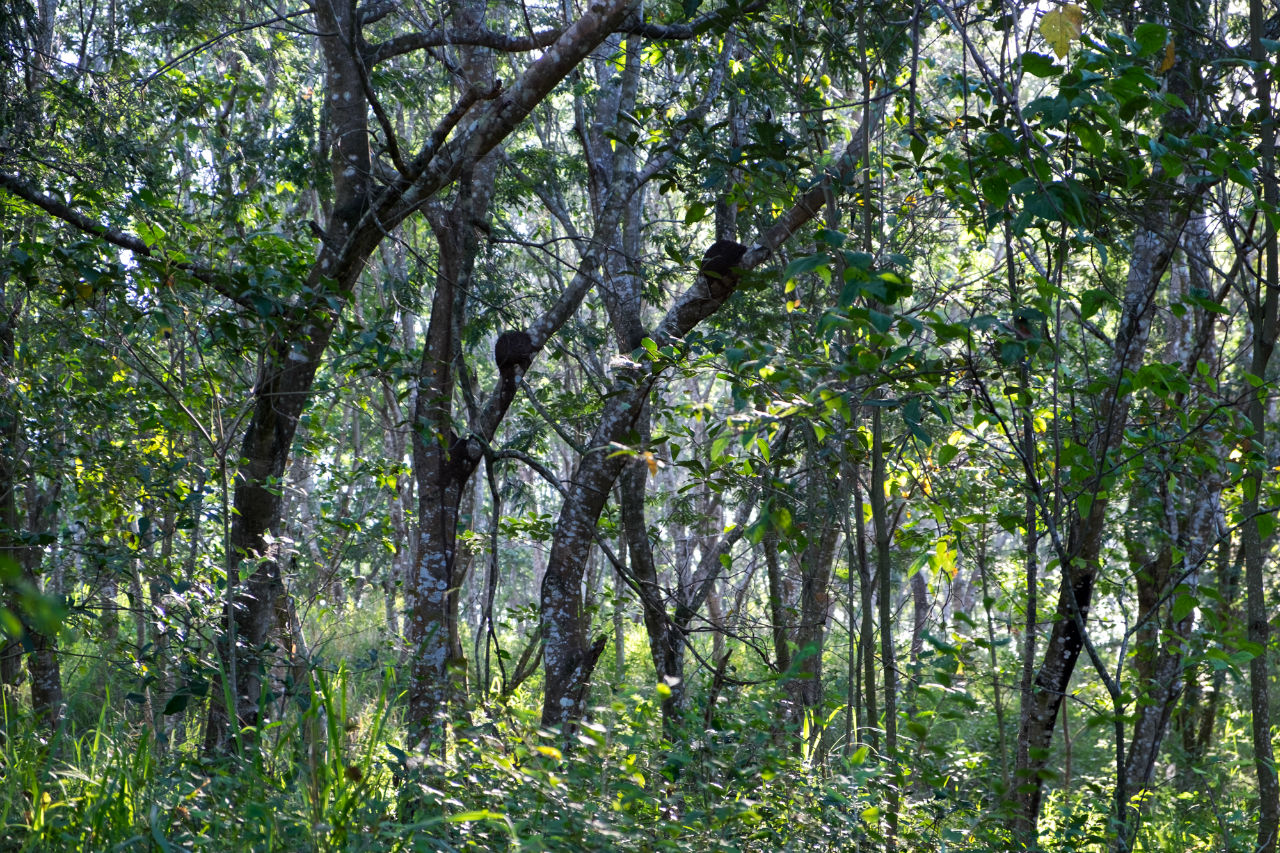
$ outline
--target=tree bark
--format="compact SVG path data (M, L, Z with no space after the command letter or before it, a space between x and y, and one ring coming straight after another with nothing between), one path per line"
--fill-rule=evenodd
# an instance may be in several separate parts
M1265 561L1259 515L1264 470L1271 466L1267 459L1266 377L1280 327L1280 253L1273 216L1280 207L1280 193L1275 172L1276 129L1273 120L1271 65L1262 42L1266 21L1261 0L1250 0L1251 56L1254 63L1261 143L1260 147L1265 260L1259 275L1257 292L1250 305L1253 350L1250 372L1261 386L1251 389L1248 399L1248 418L1251 424L1253 445L1244 485L1242 538L1244 547L1247 633L1254 655L1250 661L1250 700L1255 769L1259 799L1259 815L1255 849L1259 853L1274 853L1280 846L1280 785L1274 761L1270 715L1268 648L1270 626L1264 586Z
M484 178L464 179L462 191L446 219L440 220L436 235L440 246L438 279L421 363L413 435L413 464L418 493L418 512L416 565L407 588L406 642L412 664L408 714L418 742L438 743L450 706L465 696L466 663L460 639L459 603L465 568L457 559L456 543L461 505L468 482L483 456L484 448L475 438L458 436L453 427L453 401L456 365L461 357L460 336L478 243L476 229L487 215L494 175L490 165Z
M545 680L542 720L545 726L562 725L584 717L588 695L588 681L604 643L588 644L589 618L583 605L581 585L597 522L611 489L627 460L623 455L611 454L611 447L629 434L658 375L653 369L620 369L599 422L588 444L589 452L578 461L554 531L553 545L541 593ZM759 243L744 252L727 273L708 277L700 273L694 284L674 303L651 337L659 348L674 344L718 309L736 289L740 272L754 269L822 210L827 191L821 184L808 191L763 234ZM877 122L881 105L877 102L864 113L862 125L833 164L837 171L857 169L866 133ZM731 244L720 243L707 252L712 255Z
M885 496L886 482L881 408L875 406L872 410L872 464L869 496L876 550L881 659L883 678L885 748L884 754L894 768L887 798L888 804L886 810L888 829L885 845L886 853L894 853L896 847L900 802L900 774L897 770L897 709L898 677L896 665L891 614L892 564L890 526Z
M16 388L4 388L0 396L0 558L11 562L3 571L17 571L29 594L39 594L38 569L43 549L29 541L46 528L45 514L53 509L36 496L31 471L23 464L24 450L20 396ZM30 619L17 594L8 594L4 602L21 620L23 632L20 647L28 652L27 664L33 711L42 724L52 731L61 723L64 703L56 637ZM0 382L7 386L17 378L16 341L21 302L7 291L6 283L0 278ZM25 518L19 507L18 492L22 483L30 483ZM20 651L7 647L9 673L9 684L17 681L13 666Z
M879 730L877 726L879 719L875 671L875 604L876 578L866 551L867 536L865 520L865 504L863 498L860 471L856 471L853 485L854 491L854 517L858 556L857 567L859 575L860 603L859 652L862 664L863 724L859 727L858 738L859 742L875 748L879 746Z
M1093 500L1074 514L1060 560L1063 572L1053 626L1038 673L1029 712L1024 710L1019 735L1019 758L1027 757L1015 775L1025 792L1020 823L1034 840L1043 794L1043 777L1059 709L1085 641L1081 631L1088 614L1098 570L1098 561L1106 530L1106 511L1110 499L1101 482L1110 471L1112 453L1121 445L1131 398L1122 377L1140 368L1150 331L1157 289L1189 213L1185 207L1175 209L1170 198L1166 195L1153 199L1135 236L1119 327L1108 372L1108 396L1103 400L1099 419L1088 445L1096 466L1083 491Z
M301 411L306 405L319 362L333 333L341 304L349 296L370 254L388 233L502 141L563 78L627 17L635 0L609 0L594 6L564 32L501 96L480 104L481 93L467 93L437 133L449 134L467 115L475 115L448 143L429 142L400 176L376 194L372 193L368 125L369 103L363 87L363 51L373 57L375 48L362 44L354 3L323 0L314 8L324 62L333 156L334 202L322 246L306 283L316 297L293 310L267 349L255 388L255 405L240 454L242 461L237 473L228 572L228 628L219 645L227 674L233 675L234 714L240 726L255 724L262 666L261 650L269 634L281 587L277 558L268 546L268 535L280 526L281 502L275 484L283 475ZM208 751L224 748L232 731L226 703L213 701L205 737ZM250 557L258 562L242 583L240 563Z
M1138 545L1140 537L1129 537L1140 556L1134 563L1139 603L1137 640L1134 650L1136 685L1142 697L1138 704L1125 762L1125 784L1131 795L1124 828L1116 834L1112 849L1124 853L1134 845L1141 800L1131 797L1149 787L1155 775L1157 758L1183 684L1183 651L1190 638L1193 625L1192 611L1174 621L1171 611L1177 600L1175 588L1184 585L1193 590L1199 586L1201 564L1207 559L1222 528L1220 498L1224 483L1224 459L1221 430L1210 422L1203 431L1204 452L1219 461L1200 470L1182 471L1172 478L1162 475L1173 466L1161 463L1144 482L1156 483L1161 504L1160 545L1154 558ZM1197 376L1195 365L1202 358L1212 361L1215 352L1213 312L1201 309L1172 320L1167 360L1182 365L1185 376ZM1203 216L1188 221L1182 258L1170 275L1170 301L1190 296L1194 288L1208 293L1205 265L1209 244ZM1170 408L1184 409L1188 401L1180 394ZM1175 544L1183 558L1175 564L1173 554Z
M792 637L796 648L796 656L792 664L793 676L789 684L798 715L802 716L820 709L823 701L823 660L827 621L830 611L830 581L841 530L839 520L848 504L842 482L832 484L820 473L827 469L813 433L806 434L806 514L809 520L806 533L808 543L800 557L801 571L798 618ZM810 728L814 739L821 735L821 727L816 725Z

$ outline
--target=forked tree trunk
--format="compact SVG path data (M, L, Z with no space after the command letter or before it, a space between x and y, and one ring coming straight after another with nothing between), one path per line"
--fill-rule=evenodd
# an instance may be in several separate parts
M551 553L541 595L544 650L545 687L542 718L544 725L560 726L583 718L589 693L589 681L606 637L589 643L589 616L582 598L581 586L599 516L628 458L607 451L614 442L622 442L630 432L658 376L651 367L619 369L596 429L587 443L588 453L578 460L554 530ZM704 267L714 269L714 276L699 275L692 286L679 298L650 336L659 348L674 344L719 308L736 289L740 273L760 265L792 235L822 211L828 188L822 183L805 193L750 249L724 240L712 246L704 258ZM862 125L832 166L838 172L855 170L861 158L866 132L877 122L883 104L876 102L864 113Z
M1146 789L1154 778L1156 761L1184 681L1183 652L1192 632L1193 611L1175 620L1172 611L1180 598L1174 594L1176 586L1198 587L1201 565L1209 557L1220 530L1220 497L1224 484L1221 432L1212 422L1203 431L1204 452L1220 462L1199 472L1183 472L1171 480L1156 472L1144 481L1158 483L1162 506L1161 544L1154 558L1143 552L1135 574L1139 602L1135 668L1137 689L1142 697L1137 706L1135 723L1128 741L1124 777L1127 790L1134 795ZM1214 313L1201 308L1171 322L1168 360L1182 365L1185 376L1196 376L1195 363L1202 359L1212 362L1214 355ZM1209 244L1203 216L1189 221L1185 234L1183 258L1170 274L1170 301L1181 301L1195 289L1209 292L1205 266ZM1112 847L1118 853L1128 853L1136 839L1136 825L1143 798L1131 796L1125 824L1116 835ZM1182 409L1186 395L1178 395L1171 408ZM1183 557L1175 563L1172 551L1175 545Z
M460 637L459 601L466 570L456 551L461 506L468 483L483 456L484 447L476 438L458 436L453 428L452 407L456 368L461 357L460 337L478 244L476 229L487 217L495 170L489 163L481 173L464 180L460 194L448 215L436 224L440 261L432 310L421 362L413 435L413 465L418 494L416 567L407 586L406 646L412 663L408 713L418 741L438 745L452 705L456 710L465 694L467 668Z
M228 627L219 645L225 673L232 685L232 709L239 726L255 724L263 669L262 650L273 626L277 598L282 591L277 560L267 542L281 524L281 500L274 484L282 479L299 418L311 391L319 362L334 330L341 304L350 295L367 259L389 232L498 145L631 11L633 0L607 0L592 7L574 23L497 99L482 101L490 93L470 92L464 96L442 133L461 127L446 143L428 147L387 185L374 193L368 135L369 104L363 85L369 65L390 54L364 42L358 13L352 3L322 0L314 8L326 73L326 98L329 138L333 140L333 211L307 285L314 298L289 310L280 332L267 347L255 387L255 405L241 451L235 482L235 509L229 544ZM224 747L233 731L221 688L211 703L205 748L215 750ZM250 557L258 562L244 583L238 582L241 561Z

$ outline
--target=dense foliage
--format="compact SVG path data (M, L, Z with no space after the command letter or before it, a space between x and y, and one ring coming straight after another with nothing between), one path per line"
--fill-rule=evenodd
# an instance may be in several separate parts
M1276 850L1280 795L1272 753L1280 450L1276 347L1280 299L1273 87L1280 29L1273 7L1218 2L1076 3L712 0L521 3L318 0L311 4L17 0L0 17L0 850Z

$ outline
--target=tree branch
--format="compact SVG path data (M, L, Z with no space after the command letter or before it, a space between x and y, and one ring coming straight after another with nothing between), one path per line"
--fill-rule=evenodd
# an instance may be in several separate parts
M705 13L686 23L680 24L659 24L647 23L641 20L624 24L619 31L629 34L641 36L653 40L674 41L687 40L711 29L718 24L728 24L737 17L743 17L766 8L766 0L753 0L735 9L728 7L721 7Z
M372 67L391 58L427 48L462 45L488 48L500 52L516 53L544 48L554 43L566 29L562 27L520 36L480 28L474 29L441 28L403 34L382 42L370 45L362 51L366 66Z
M364 52L365 61L369 67L403 54L434 47L465 45L489 48L501 52L515 53L544 48L554 43L566 30L563 26L524 35L514 35L482 28L469 29L439 28L403 34L367 47ZM753 0L737 9L722 7L703 14L689 22L680 24L656 24L644 22L637 13L634 19L621 24L617 31L653 40L668 41L689 40L719 24L726 24L737 18L765 9L766 0ZM379 4L377 8L385 15L389 11Z
M0 187L79 230L144 258L158 258L157 253L138 236L100 223L79 210L58 199L39 191L17 176L0 172ZM187 262L170 264L215 289L218 293L243 307L253 308L252 303L242 295L229 290L219 276L209 268Z

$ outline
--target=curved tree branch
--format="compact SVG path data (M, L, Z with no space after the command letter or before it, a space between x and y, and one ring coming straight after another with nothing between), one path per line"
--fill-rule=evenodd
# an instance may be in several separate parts
M518 53L544 48L556 42L566 30L564 26L522 35L514 35L487 29L433 28L429 30L406 33L366 47L363 52L366 65L370 67L392 58L412 52L435 47L465 45L488 48L499 52ZM638 15L618 26L620 32L659 41L675 41L688 40L718 25L725 25L736 19L761 10L766 7L766 0L754 0L736 9L724 7L705 13L686 23L676 24L656 24L643 21ZM388 11L379 6L382 16Z

